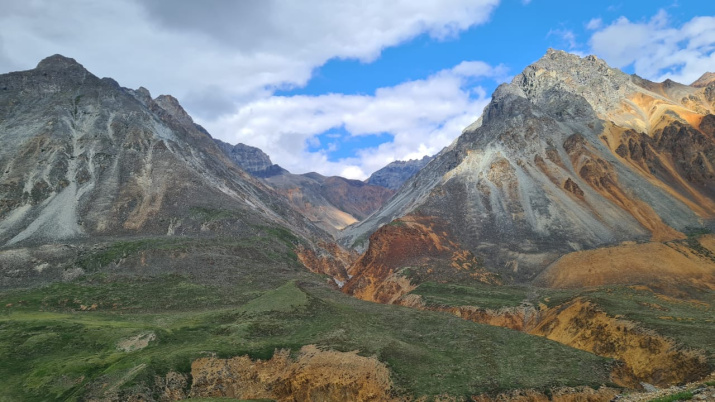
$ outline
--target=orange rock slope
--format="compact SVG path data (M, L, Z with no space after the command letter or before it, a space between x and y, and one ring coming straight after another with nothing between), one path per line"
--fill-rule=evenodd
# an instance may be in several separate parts
M292 359L288 350L277 351L270 360L253 360L246 356L235 357L230 359L202 358L193 362L191 368L192 382L190 398L223 397L242 399L270 399L280 401L388 401L395 400L388 368L374 357L363 357L354 352L323 351L312 345L303 347L296 358Z
M352 277L342 290L364 300L386 303L393 303L415 287L409 276L416 275L427 277L474 280L487 283L499 283L498 277L486 271L471 253L461 248L459 244L453 241L438 220L429 217L410 215L382 227L370 237L370 247L348 270Z
M576 252L565 255L551 265L534 282L539 285L557 288L576 288L617 284L630 285L650 285L668 293L677 295L688 289L715 290L715 236L707 235L702 237L664 243L624 244L612 247Z

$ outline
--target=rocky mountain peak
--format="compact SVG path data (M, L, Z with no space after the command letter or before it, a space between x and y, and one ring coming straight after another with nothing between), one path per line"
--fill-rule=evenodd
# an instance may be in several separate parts
M273 164L269 156L260 149L240 143L232 145L219 140L215 139L216 143L223 152L227 156L242 169L251 174L258 177L264 177L284 172L285 170Z
M63 56L59 54L55 54L44 59L39 62L36 69L41 70L49 70L54 71L72 69L80 69L86 72L87 70L79 63L75 59Z
M183 123L188 124L193 124L193 120L180 104L178 100L174 97L170 95L159 95L154 101L158 105L167 112L173 117Z
M433 159L433 157L425 156L421 159L417 159L404 161L394 161L375 172L366 180L366 183L387 188L393 190L399 189L405 181L406 181Z
M617 107L626 93L631 92L634 85L631 81L631 77L617 69L611 68L602 60L594 56L581 57L560 50L549 49L543 57L528 67L520 74L515 77L511 84L519 86L531 101L539 100L546 95L546 92L555 90L568 92L584 97L598 114L603 114Z
M708 91L672 82L656 83L613 69L595 56L582 57L551 49L541 59L529 66L510 83L499 85L479 121L468 128L455 142L404 184L383 207L364 220L343 230L340 241L361 251L366 237L387 223L402 217L430 217L435 227L445 224L445 233L501 274L523 280L534 276L562 254L630 240L667 241L682 238L687 228L711 225L715 216L713 166L712 101Z
M693 82L690 86L698 88L702 88L707 86L711 83L715 82L715 73L713 72L705 72L700 78Z

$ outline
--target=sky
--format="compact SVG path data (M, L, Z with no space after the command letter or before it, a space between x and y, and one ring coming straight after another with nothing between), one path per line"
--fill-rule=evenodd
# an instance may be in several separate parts
M123 86L135 89L143 85L155 96L166 93L175 96L194 119L218 139L260 147L276 163L296 174L312 171L362 180L390 162L436 154L460 135L462 130L478 118L495 88L544 55L549 47L583 55L594 54L613 66L654 81L669 79L688 84L707 71L715 71L715 1L575 1L551 0L238 0L22 0L0 0L0 73L34 68L41 59L57 53L74 58L97 76L114 78Z

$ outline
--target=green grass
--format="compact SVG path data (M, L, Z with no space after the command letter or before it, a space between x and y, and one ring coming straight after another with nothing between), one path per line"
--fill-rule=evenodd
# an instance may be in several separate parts
M693 393L689 391L684 391L674 394L658 398L652 399L651 402L669 402L689 400L693 399Z
M449 315L359 301L328 288L320 277L308 275L306 280L290 279L271 289L262 290L233 283L217 286L192 283L190 279L176 275L154 278L100 278L0 294L3 309L0 315L0 384L8 400L77 400L101 394L94 383L121 390L153 383L154 376L172 371L189 372L191 362L196 358L213 354L224 357L248 354L254 358L269 359L276 348L289 348L295 352L308 343L341 351L359 350L361 355L376 356L390 367L395 384L401 393L413 395L447 394L461 396L519 388L586 384L595 386L608 381L608 360L543 339L504 329L475 324ZM117 349L118 341L150 332L158 337L145 348L127 353ZM80 311L79 306L90 302L99 306L93 311Z
M497 309L503 307L514 307L520 305L522 301L527 300L529 291L527 287L505 286L494 286L483 284L472 284L468 286L452 284L445 284L433 282L426 282L419 285L412 293L421 296L427 305L440 306L461 306L466 305Z
M249 238L190 239L164 237L115 242L83 255L92 273L71 283L59 283L37 288L0 292L0 384L5 400L78 400L101 396L105 389L130 390L154 384L154 378L173 370L188 374L192 360L204 356L232 357L240 354L267 360L278 349L288 348L296 352L307 343L340 351L358 350L362 356L374 356L388 365L399 393L418 397L447 394L458 397L523 388L547 389L554 386L599 385L609 382L610 360L520 332L477 324L447 314L362 302L327 287L325 277L309 273L297 263L290 248L301 240L280 228L257 227L257 235ZM457 284L422 282L415 291L430 305L471 305L494 309L517 306L525 301L553 307L579 295L590 299L610 314L625 317L690 346L707 350L711 361L715 348L713 320L713 293L701 294L699 303L660 298L651 291L617 287L583 291L564 291L515 286L493 286L470 282ZM127 353L116 348L120 341L148 332L157 336L146 348Z
M308 297L304 292L297 288L295 281L291 281L274 290L270 290L240 307L240 311L253 314L259 314L274 311L291 311L297 308L304 308L308 303Z

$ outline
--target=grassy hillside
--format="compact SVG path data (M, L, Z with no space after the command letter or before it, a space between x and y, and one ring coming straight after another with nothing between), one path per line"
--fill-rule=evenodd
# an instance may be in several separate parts
M271 357L275 349L289 348L295 352L306 344L342 351L358 350L364 356L374 356L388 364L397 392L407 395L448 395L461 396L519 388L545 388L558 385L600 385L609 382L609 360L515 331L473 323L446 314L364 302L342 294L329 287L327 278L308 273L286 252L268 252L260 245L182 242L171 247L159 240L144 241L141 247L131 247L121 254L121 261L97 265L95 272L72 282L0 293L0 382L5 400L76 400L123 390L151 389L155 377L174 371L189 373L191 362L198 357L247 355L263 359ZM113 244L102 250L115 250L121 244ZM161 267L151 265L153 261L164 261Z

